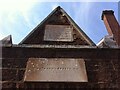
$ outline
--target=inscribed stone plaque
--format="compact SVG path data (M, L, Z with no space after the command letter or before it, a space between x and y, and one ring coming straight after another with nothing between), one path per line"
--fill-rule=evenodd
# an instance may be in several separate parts
M72 32L73 32L73 28L70 27L70 25L46 25L45 29L44 38L45 41L69 41L69 42L73 41L73 37Z
M25 73L24 81L41 82L45 81L46 83L46 81L65 82L87 82L88 80L87 81L87 76L86 72L85 63L83 59L72 59L66 58L68 59L64 58L30 58L27 63L27 65Z

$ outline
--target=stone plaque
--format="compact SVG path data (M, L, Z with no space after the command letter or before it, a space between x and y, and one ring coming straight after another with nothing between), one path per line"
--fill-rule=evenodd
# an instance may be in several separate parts
M44 38L45 41L65 41L69 42L73 41L73 37L72 32L73 32L73 28L70 27L70 25L46 25L45 29Z
M27 65L25 73L24 81L41 82L47 81L48 83L48 81L59 82L87 82L88 80L87 81L87 76L86 72L85 63L83 59L77 59L61 58L30 58L27 63Z

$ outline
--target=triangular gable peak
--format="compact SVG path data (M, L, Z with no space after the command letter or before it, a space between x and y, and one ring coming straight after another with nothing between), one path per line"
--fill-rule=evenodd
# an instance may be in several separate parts
M92 41L79 27L70 17L59 5L58 7L49 14L38 26L34 29L33 30L27 37L26 35L26 38L21 41L20 44L41 44L58 45L92 45L90 46L95 45Z
M12 37L13 36L9 35L8 36L4 38L1 40L0 41L3 45L13 44L12 43Z

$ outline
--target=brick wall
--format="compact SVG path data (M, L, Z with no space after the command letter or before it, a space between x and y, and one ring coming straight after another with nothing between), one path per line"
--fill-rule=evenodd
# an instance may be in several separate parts
M120 58L119 53L120 55L120 51L119 49L101 48L103 49L97 48L85 48L73 49L65 48L67 49L43 48L33 48L15 47L3 47L2 54L2 68L1 66L2 74L2 79L1 83L3 87L3 89L6 88L22 88L30 90L28 89L31 88L48 88L48 90L54 88L62 88L60 89L67 88L77 88L75 89L82 88L105 88L120 88L120 74L119 76L120 68L120 64L119 60ZM33 82L24 82L23 80L27 59L31 57L38 57L36 58L44 57L51 58L49 57L56 58L62 57L67 58L83 58L85 59L87 72L88 78L88 82L86 83L72 83L68 82L64 83L56 82L58 83L50 82Z

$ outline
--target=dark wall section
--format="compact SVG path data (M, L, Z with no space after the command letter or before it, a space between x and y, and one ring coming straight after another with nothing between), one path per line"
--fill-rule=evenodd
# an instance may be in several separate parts
M101 48L103 49L97 48L88 48L70 49L67 48L65 49L39 48L33 48L15 47L3 47L2 56L2 68L1 66L2 74L2 80L1 82L3 86L3 88L24 88L29 90L29 88L47 88L47 90L55 88L62 88L60 89L67 88L77 88L75 89L82 88L92 88L90 89L97 88L111 88L116 89L120 88L119 83L120 85L120 75L119 77L120 69L120 61L119 63L120 55L120 51L119 49ZM84 58L85 60L88 78L89 81L87 83L67 82L59 83L61 82L54 83L56 82L35 82L37 83L29 82L24 82L23 79L26 66L26 65L28 58L32 58L30 57L44 58L67 58Z
M120 0L118 3L118 21L120 25Z
M42 57L49 58L64 58L62 57L67 58L80 58L91 59L89 58L94 59L98 58L101 59L118 59L120 58L119 53L120 53L120 49L114 48L115 49L107 48L33 48L17 47L3 47L2 59L3 58L20 58L18 59L23 58L42 58L40 57L44 58Z

